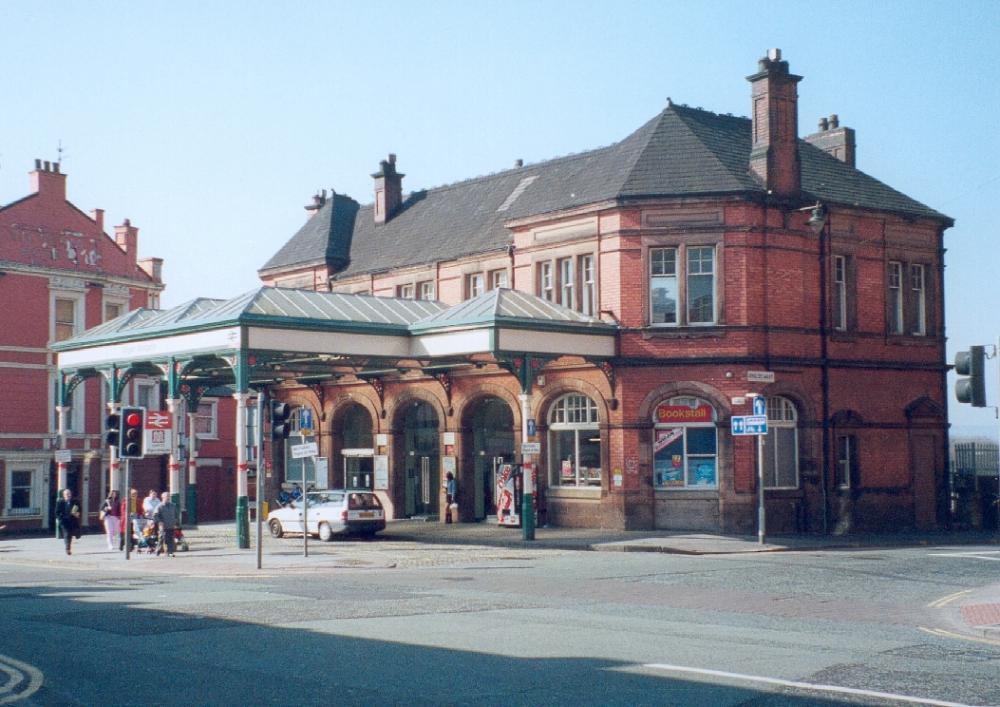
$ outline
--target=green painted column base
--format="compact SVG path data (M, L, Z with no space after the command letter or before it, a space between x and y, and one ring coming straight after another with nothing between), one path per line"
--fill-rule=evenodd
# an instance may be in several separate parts
M533 494L523 494L522 511L522 520L523 540L535 540L535 522L533 502Z
M197 488L196 484L188 484L186 488L185 521L186 527L193 527L197 525Z
M238 547L241 549L246 549L250 547L249 525L248 504L248 496L241 496L237 498L236 509L236 526Z

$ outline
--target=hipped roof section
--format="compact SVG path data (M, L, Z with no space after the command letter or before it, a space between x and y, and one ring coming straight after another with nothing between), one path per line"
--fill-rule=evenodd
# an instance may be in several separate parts
M752 121L670 103L662 112L620 142L601 148L406 195L400 209L384 224L375 225L372 204L362 206L348 197L336 194L261 268L261 274L324 263L339 271L335 277L344 278L500 250L513 243L505 222L618 199L737 195L764 197L764 188L749 172ZM951 219L839 160L807 142L799 140L803 200L893 212L907 216L929 218L951 225ZM523 189L506 209L498 210L521 184Z

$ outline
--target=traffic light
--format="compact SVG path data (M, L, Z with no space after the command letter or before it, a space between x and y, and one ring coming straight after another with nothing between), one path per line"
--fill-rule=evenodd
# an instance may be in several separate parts
M119 454L120 458L142 458L144 454L144 435L145 409L138 407L127 407L122 409Z
M284 440L289 437L291 430L291 425L290 421L291 413L291 408L288 404L275 400L270 400L271 426L271 435L273 440Z
M986 407L986 399L984 371L985 346L971 346L969 350L960 352L955 357L955 369L957 374L968 377L958 379L955 388L956 397L959 402L968 403L975 407Z
M111 413L106 418L106 429L105 440L107 445L118 450L120 446L121 432L121 418L119 414L115 413Z

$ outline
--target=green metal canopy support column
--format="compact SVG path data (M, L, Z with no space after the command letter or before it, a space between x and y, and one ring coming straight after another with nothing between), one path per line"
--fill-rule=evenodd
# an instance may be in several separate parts
M532 455L522 453L522 527L523 541L535 540L534 487L533 473L527 467ZM531 356L526 354L522 358L519 374L520 384L522 393L518 396L521 402L522 444L528 440L528 420L530 416L531 404L531 392L533 384L533 370Z
M236 423L237 479L236 524L238 547L242 549L250 548L249 522L248 473L247 446L247 403L250 396L248 392L248 368L245 351L241 351L235 366L235 374L237 391L233 396L236 401Z
M178 442L180 430L180 411L179 373L182 365L172 358L167 369L167 382L168 396L166 401L171 427L171 444L168 459L169 486L171 501L178 510L179 518L183 518L181 511L181 491L183 483L180 460L178 453Z

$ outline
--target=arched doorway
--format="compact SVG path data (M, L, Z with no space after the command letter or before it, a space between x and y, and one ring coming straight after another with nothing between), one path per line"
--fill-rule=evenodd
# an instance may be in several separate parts
M335 485L348 489L373 489L373 425L371 415L366 408L358 404L352 404L344 411L340 424L341 443L338 453L337 464L332 472L334 473Z
M463 482L472 484L472 503L475 521L481 521L494 512L494 492L497 471L501 464L514 462L515 443L514 418L510 406L500 398L491 396L480 400L473 409L466 426L468 436L464 448L471 451L466 467L472 469L472 478ZM459 488L459 496L465 499L470 498Z
M406 516L423 515L434 515L438 513L440 480L439 421L436 411L429 403L422 401L415 401L408 406L403 419L403 446L405 458L405 512Z

